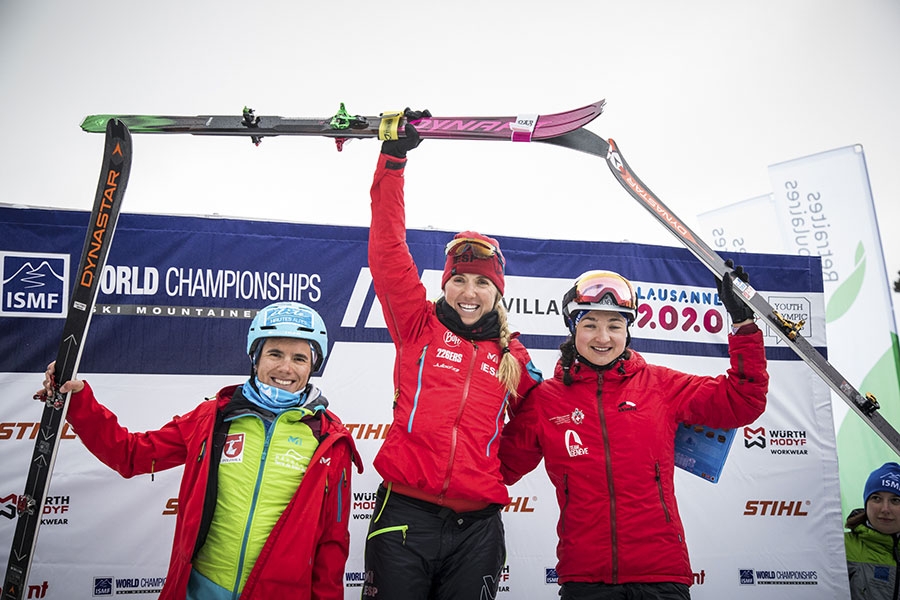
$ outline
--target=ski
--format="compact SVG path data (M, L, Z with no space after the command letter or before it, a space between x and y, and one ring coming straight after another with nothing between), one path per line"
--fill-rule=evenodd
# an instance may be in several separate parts
M90 115L80 125L85 132L103 133L107 120L114 119L122 121L132 133L166 133L220 136L246 136L258 145L262 138L289 135L334 137L340 152L346 140L356 138L390 139L403 136L405 120L401 111L372 116L349 115L342 102L338 113L331 117L321 118L292 118L277 116L257 116L252 109L244 108L241 115L158 116L144 115ZM500 117L429 117L414 121L421 138L475 140L498 140L527 141L548 139L576 130L590 122L602 113L605 99L583 107L559 113L543 115L531 114Z
M863 395L849 383L825 357L800 334L803 322L795 323L785 319L751 286L735 277L732 284L744 302L805 362L864 420L887 445L900 455L900 435L894 428L878 411L880 405L872 394ZM676 237L721 280L725 274L731 271L720 256L698 236L637 177L624 159L614 140L607 141L586 129L579 129L560 136L539 141L583 152L603 158L618 181L631 195Z
M68 407L69 396L57 392L60 386L74 377L77 371L99 286L101 275L112 240L130 170L132 155L131 137L127 128L121 121L109 120L105 125L106 138L102 166L86 237L56 359L55 376L56 394L44 398L44 406L39 430L23 493L17 500L18 519L12 543L2 591L2 600L21 600L24 596L47 492Z

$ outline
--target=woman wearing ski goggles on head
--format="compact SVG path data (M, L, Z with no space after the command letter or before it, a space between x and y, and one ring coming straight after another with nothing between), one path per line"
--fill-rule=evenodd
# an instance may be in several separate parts
M541 378L524 347L510 331L503 302L505 261L497 240L473 231L460 232L446 245L441 297L435 302L429 301L406 242L403 177L407 151L418 146L419 136L412 124L406 126L406 138L383 143L371 191L372 213L369 242L369 267L395 349L393 422L373 465L382 478L365 548L366 581L362 598L405 599L495 597L506 557L504 532L499 511L510 501L501 477L497 450L507 408L514 408ZM409 121L428 115L407 110Z
M589 271L580 276L562 298L563 319L570 335L563 344L553 378L541 382L523 402L517 415L503 431L500 452L504 481L510 486L544 460L546 472L556 489L560 510L558 527L557 571L561 597L566 600L600 600L626 598L681 600L689 598L692 572L674 491L675 433L682 422L728 429L752 423L765 410L768 379L762 333L754 322L752 311L733 294L732 278L749 279L740 266L719 282L719 296L734 324L728 339L731 364L726 374L715 377L691 375L648 363L631 347L630 327L638 315L638 300L630 281L612 271Z

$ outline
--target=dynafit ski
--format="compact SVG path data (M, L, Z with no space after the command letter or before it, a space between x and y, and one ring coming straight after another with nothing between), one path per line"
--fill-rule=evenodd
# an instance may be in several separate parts
M850 384L824 356L799 333L805 322L791 322L784 318L751 286L735 276L732 282L737 295L805 362L857 413L891 449L900 455L900 435L894 428L878 411L880 407L875 397L871 394L863 395ZM580 129L561 136L541 141L598 156L605 159L612 173L629 194L645 208L676 237L720 279L731 270L720 256L698 236L637 177L626 162L614 140L608 141L585 129Z
M50 480L68 407L68 396L58 393L59 386L75 377L100 284L101 273L111 244L130 170L132 155L131 137L127 128L121 121L109 120L104 127L106 138L102 168L81 257L56 358L55 377L56 392L51 398L46 396L39 430L23 493L17 500L18 517L2 591L2 600L21 600L24 596Z
M257 116L252 109L244 108L242 115L159 116L141 115L94 115L86 117L80 126L84 131L98 133L104 131L106 122L112 118L122 121L132 133L167 133L221 136L246 136L258 145L263 137L291 135L308 136L322 136L334 138L340 151L346 139L361 138L396 139L404 135L405 118L402 111L373 116L350 115L341 102L339 113L328 118L292 118L276 116ZM549 139L575 130L590 122L602 113L605 99L586 106L565 112L544 115L530 114L496 117L429 117L414 121L421 138L443 139L527 141Z

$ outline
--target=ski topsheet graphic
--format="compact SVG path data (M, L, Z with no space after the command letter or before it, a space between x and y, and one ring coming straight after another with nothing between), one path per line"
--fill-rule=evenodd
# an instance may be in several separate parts
M879 406L874 396L870 394L863 395L850 384L824 356L799 333L804 322L795 323L784 318L750 285L735 277L733 283L737 295L805 362L891 447L900 456L900 435L878 411ZM636 176L624 159L614 140L607 141L584 128L557 137L541 141L598 156L604 159L621 185L720 279L731 270L720 256L698 236Z
M129 131L123 123L111 120L103 125L106 136L103 162L86 238L72 292L55 366L56 389L76 375L107 255L111 244L131 166L132 148ZM18 516L2 591L2 600L21 600L27 587L27 580L35 549L38 530L68 406L68 396L58 392L45 399L40 427L28 473L24 492L17 499Z
M377 116L349 115L342 103L337 114L326 118L292 118L276 116L257 116L252 109L245 108L241 115L160 116L140 115L92 115L85 118L80 126L84 131L96 133L103 132L107 121L112 118L122 121L132 133L166 133L249 137L256 145L265 137L291 135L298 136L322 136L335 138L339 151L347 139L360 138L396 139L403 136L406 122L402 110ZM580 108L555 114L520 114L516 116L486 117L427 117L414 122L422 138L441 139L530 141L547 139L573 131L587 124L602 113L605 99Z

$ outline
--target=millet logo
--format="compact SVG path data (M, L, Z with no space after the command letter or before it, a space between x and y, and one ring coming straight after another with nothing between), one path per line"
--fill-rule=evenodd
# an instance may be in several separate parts
M69 294L69 256L65 254L30 254L15 252L0 252L0 312L0 316L11 317L35 317L58 318L67 316L67 301Z

